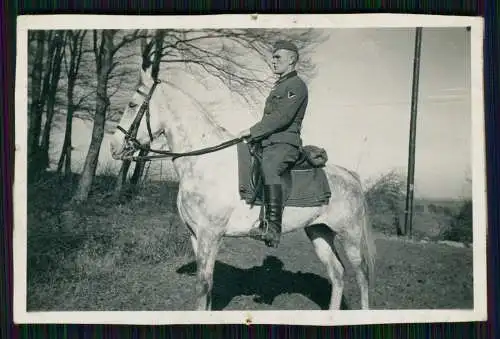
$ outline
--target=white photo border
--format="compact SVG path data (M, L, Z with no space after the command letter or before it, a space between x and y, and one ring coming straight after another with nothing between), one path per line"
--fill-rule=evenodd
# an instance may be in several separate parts
M76 15L33 15L19 16L17 22L17 49L15 95L15 156L13 253L14 265L14 308L13 317L16 324L42 323L65 324L134 324L138 325L199 324L275 324L310 325L347 325L444 322L487 321L487 275L486 258L487 206L486 193L483 73L483 37L484 25L482 17L396 14L335 14L265 15L155 16ZM41 29L45 30L60 29L85 29L188 28L321 28L349 28L444 27L464 27L470 26L471 42L471 101L473 204L473 264L474 308L470 310L391 310L293 311L192 311L88 312L26 312L27 224L27 89L28 84L27 63L28 30Z

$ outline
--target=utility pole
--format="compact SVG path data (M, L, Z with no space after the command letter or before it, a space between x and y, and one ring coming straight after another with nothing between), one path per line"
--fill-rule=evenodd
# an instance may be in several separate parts
M419 83L420 58L421 50L422 26L416 28L414 56L413 73L413 80L411 104L411 114L410 125L409 142L408 163L407 188L405 210L405 232L410 238L412 232L413 210L414 179L415 163L416 126L417 116L418 91Z

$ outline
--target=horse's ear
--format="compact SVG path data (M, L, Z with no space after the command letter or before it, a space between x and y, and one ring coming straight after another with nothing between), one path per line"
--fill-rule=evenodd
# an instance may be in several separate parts
M149 85L151 84L153 80L152 73L152 69L151 65L145 69L143 68L141 68L140 73L140 83L145 85Z

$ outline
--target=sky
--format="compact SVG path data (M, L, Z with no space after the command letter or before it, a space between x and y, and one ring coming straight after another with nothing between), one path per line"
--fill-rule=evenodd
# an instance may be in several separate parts
M326 29L328 40L316 48L311 56L318 73L308 84L309 102L303 125L303 140L305 144L312 144L325 148L329 156L329 161L357 171L363 180L369 180L392 170L398 170L405 174L407 169L409 128L415 30L407 28L365 29ZM424 28L422 39L416 146L415 197L444 199L465 197L471 195L470 178L471 119L469 38L465 28ZM208 91L194 81L185 77L177 76L176 82L201 98L208 98L212 102L220 102L212 108L212 114L219 124L236 133L259 119L262 112L263 104L250 108L244 105L225 91L212 88ZM74 137L75 151L75 170L82 166L90 138L91 124L76 120ZM172 93L171 109L197 109L178 93ZM116 167L117 163L110 160L106 139L101 154L100 163L101 169L111 164ZM164 174L168 166L164 163L161 167Z
M363 178L375 176L392 168L407 172L408 147L415 31L411 29L353 29L333 31L328 42L318 49L314 58L320 66L318 77L310 84L310 96L309 115L304 126L304 137L308 142L325 145L333 161L358 171ZM471 144L470 71L467 32L462 28L424 28L422 37L415 163L415 196L447 198L471 194L466 179L470 172L470 150Z

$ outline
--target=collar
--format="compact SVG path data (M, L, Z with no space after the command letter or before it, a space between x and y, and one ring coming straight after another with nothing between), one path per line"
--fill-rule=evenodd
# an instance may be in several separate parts
M283 82L283 81L292 77L297 76L297 71L295 70L292 71L286 74L281 76L276 82L276 84Z

